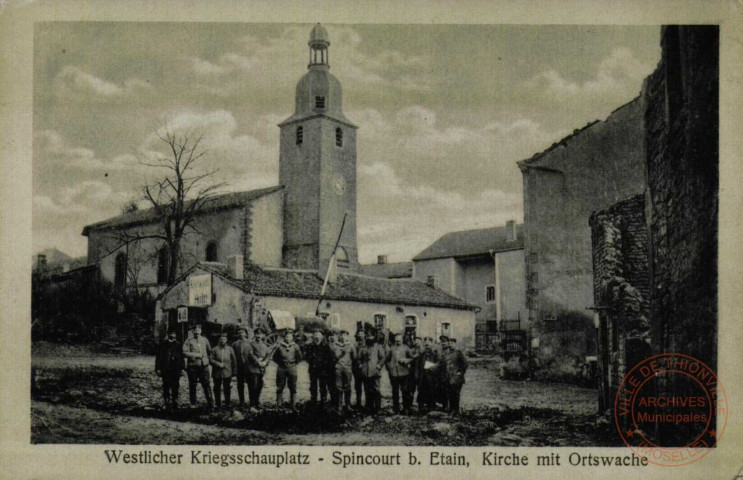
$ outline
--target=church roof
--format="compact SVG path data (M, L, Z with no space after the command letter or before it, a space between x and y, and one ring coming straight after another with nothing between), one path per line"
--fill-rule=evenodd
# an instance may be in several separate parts
M274 186L272 187L240 192L236 192L219 195L214 196L205 201L199 211L201 213L242 206L253 200L278 191L282 189L282 186ZM87 236L90 231L107 229L152 223L158 220L158 216L153 208L126 213L100 222L85 226L81 235ZM187 206L191 202L186 202Z
M487 254L491 251L495 252L524 249L523 224L515 225L516 241L507 241L507 227L505 226L463 231L451 232L444 235L417 255L413 260L423 260L439 258L475 256Z
M413 266L412 262L396 262L394 263L359 265L360 273L367 276L392 279L395 278L412 278Z
M465 310L475 310L479 307L422 282L411 280L396 280L352 274L339 274L336 281L327 285L324 300L350 301L399 305L424 306ZM230 277L222 265L199 263L183 275L184 280L194 269L198 268L218 275L228 283L246 292L259 296L266 296L292 298L319 299L323 281L316 271L281 269L269 269L253 266L246 266L243 280L238 280ZM160 295L164 295L173 287L171 286Z

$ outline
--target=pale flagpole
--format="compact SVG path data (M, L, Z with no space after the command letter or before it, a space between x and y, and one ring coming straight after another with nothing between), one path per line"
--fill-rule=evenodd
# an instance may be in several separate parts
M328 268L326 273L315 313L318 317L321 303L325 294L331 271L335 266L335 261L336 253L344 228L348 212L345 212L344 215L339 233L334 247L333 252L329 260Z

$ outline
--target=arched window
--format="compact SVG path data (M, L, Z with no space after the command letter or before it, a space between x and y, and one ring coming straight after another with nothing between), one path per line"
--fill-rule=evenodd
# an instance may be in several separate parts
M303 143L303 128L302 126L298 126L296 130L296 144L298 145Z
M116 289L121 290L125 289L126 285L127 269L127 257L125 253L121 252L115 257L115 268L114 285Z
M344 248L339 246L336 251L336 262L338 266L347 266L349 262L348 254Z
M336 146L342 147L343 143L343 132L341 128L337 128L335 132L336 138Z
M217 244L215 241L211 241L207 244L206 249L206 261L209 262L216 262L217 260Z
M167 283L168 278L169 254L167 247L163 246L158 253L157 276L157 283L162 284Z

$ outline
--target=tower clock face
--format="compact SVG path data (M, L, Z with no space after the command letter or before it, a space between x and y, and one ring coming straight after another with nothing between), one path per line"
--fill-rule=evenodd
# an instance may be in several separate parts
M332 184L332 185L334 192L338 195L342 195L346 190L346 183L343 177L341 176L337 176L333 179Z

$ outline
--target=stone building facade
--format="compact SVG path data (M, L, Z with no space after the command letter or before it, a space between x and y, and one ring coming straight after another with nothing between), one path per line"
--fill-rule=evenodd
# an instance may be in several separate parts
M623 372L650 355L673 352L693 356L715 369L717 362L718 173L719 169L718 139L719 121L719 29L715 26L668 26L661 30L662 58L655 72L647 78L643 90L645 127L647 188L643 196L632 197L592 216L595 282L595 297L601 325L600 362L600 411L613 403L613 393ZM661 388L669 395L683 395L683 385L663 384ZM656 435L663 437L661 425Z
M714 26L669 26L663 28L661 37L662 59L656 71L646 81L645 94L647 99L646 124L649 236L651 245L652 319L651 331L653 347L658 352L678 351L696 357L715 369L717 353L718 208L719 168L718 138L719 126L719 28Z
M524 254L526 262L526 298L531 341L531 352L544 366L581 365L587 355L595 355L597 348L593 314L587 309L593 305L593 285L590 216L593 211L606 208L618 201L643 192L645 188L644 105L640 97L614 111L606 120L591 123L531 158L518 163L523 177L524 213Z
M263 189L220 195L208 200L195 218L193 231L187 233L182 241L180 268L184 271L201 261L207 261L227 263L232 256L240 255L246 263L279 268L282 263L282 231L280 223L275 220L282 215L283 195L281 186ZM97 265L103 278L122 288L126 286L149 289L153 294L161 291L167 282L167 254L162 240L146 237L159 231L157 215L151 209L123 214L85 227L83 233L88 239L88 264Z

